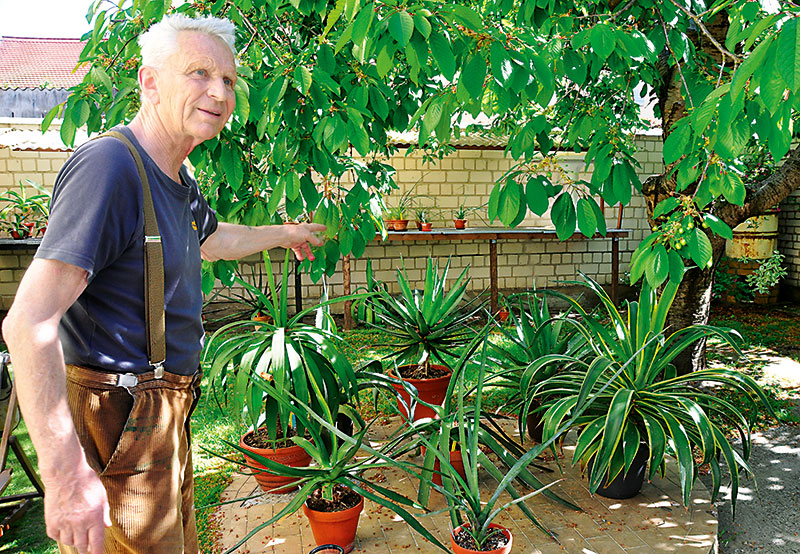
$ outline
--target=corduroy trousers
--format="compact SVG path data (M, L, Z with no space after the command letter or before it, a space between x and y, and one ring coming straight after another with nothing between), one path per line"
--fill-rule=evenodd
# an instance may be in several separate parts
M116 385L116 375L76 366L67 365L67 395L76 429L89 463L98 474L106 490L109 502L112 527L106 530L103 554L198 554L198 544L195 518L189 420L199 398L200 373L190 376L182 376L165 372L162 378L155 379L150 373L140 376L137 386L125 388ZM64 554L75 554L75 548L59 544L59 551Z

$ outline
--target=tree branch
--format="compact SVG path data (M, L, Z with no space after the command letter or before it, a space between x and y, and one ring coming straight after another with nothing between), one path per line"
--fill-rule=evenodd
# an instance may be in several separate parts
M755 188L748 191L748 197L743 206L739 206L724 202L713 212L730 226L737 225L746 219L763 213L768 209L775 206L786 198L794 191L800 188L800 144L786 157L784 162L776 172L763 181Z
M741 59L721 45L706 27L700 18L674 0L667 0L688 17L700 28L702 32L712 43L721 54L730 58L736 63L741 63Z

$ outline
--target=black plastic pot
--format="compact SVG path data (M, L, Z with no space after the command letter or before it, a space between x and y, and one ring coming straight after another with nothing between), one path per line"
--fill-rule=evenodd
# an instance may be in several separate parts
M628 471L620 473L611 483L606 483L607 476L602 482L596 493L606 498L617 499L625 499L634 497L639 493L643 485L646 474L647 463L649 459L649 446L646 442L642 442ZM587 465L587 474L591 476L592 464L593 460Z
M534 402L531 406L531 408L526 417L526 423L527 433L530 439L531 439L537 443L543 443L543 429L544 425L543 416L543 411L534 412L535 409L542 405L538 402Z

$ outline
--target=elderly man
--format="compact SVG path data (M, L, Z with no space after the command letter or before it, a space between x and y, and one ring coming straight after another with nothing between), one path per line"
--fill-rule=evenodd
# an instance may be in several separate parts
M138 75L143 105L129 126L116 128L123 138L102 137L79 147L63 168L56 182L48 231L21 285L2 329L12 356L21 405L39 460L39 467L46 487L45 514L48 535L58 541L61 552L168 554L198 552L194 514L188 420L197 399L198 366L202 346L200 260L234 259L275 247L292 248L299 259L311 256L311 247L322 243L314 234L325 230L321 225L247 227L218 222L182 163L196 145L219 134L234 109L236 73L233 24L222 19L192 19L177 15L166 18L140 37L142 64ZM148 346L144 252L143 181L149 184L162 244L166 355L163 365L153 363ZM137 153L146 179L139 179Z

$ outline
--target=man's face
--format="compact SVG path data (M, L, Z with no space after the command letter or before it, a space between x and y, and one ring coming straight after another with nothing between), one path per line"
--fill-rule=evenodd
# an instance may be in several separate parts
M184 31L179 36L179 49L158 72L158 109L163 123L176 139L191 139L194 146L219 134L235 107L236 66L232 53L222 40L198 32Z

